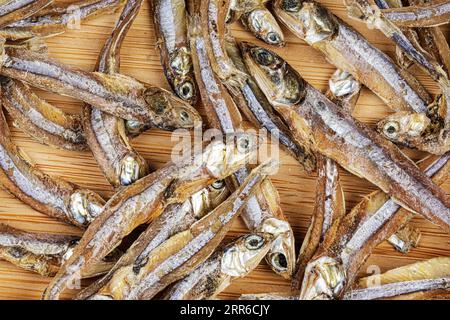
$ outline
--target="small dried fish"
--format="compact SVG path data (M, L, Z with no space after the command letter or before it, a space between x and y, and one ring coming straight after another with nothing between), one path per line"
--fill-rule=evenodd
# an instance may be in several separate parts
M62 149L78 151L89 149L88 148L82 126L81 119L78 115L72 115L64 112L40 98L31 90L29 86L19 81L4 78L1 79L3 92L2 101L4 107L12 118L15 126L19 128L31 137L43 144Z
M6 48L6 53L0 73L5 76L25 82L32 86L56 93L73 97L83 101L103 111L124 119L152 123L154 127L169 130L176 128L185 128L190 129L201 122L201 117L195 109L166 90L140 82L133 78L119 74L109 75L98 72L87 72L77 68L66 66L44 55L26 50L12 49Z
M260 261L264 258L270 247L272 238L270 234L251 233L240 237L234 240L223 248L217 250L204 262L183 279L175 283L163 294L162 299L173 300L200 300L213 299L228 286L235 279L244 277L259 265Z
M268 44L283 47L285 46L284 36L282 31L276 20L272 14L265 6L261 5L243 14L240 20L244 27L252 33L256 38L260 39Z
M131 145L126 134L124 120L106 113L89 105L85 105L83 109L83 126L87 142L94 157L105 176L112 186L117 187L131 184L142 177L148 174L149 168L146 161ZM119 72L120 56L120 49L127 33L138 13L142 3L142 0L132 0L127 2L109 38L106 42L99 56L98 66L97 71L112 74Z
M238 110L224 86L214 72L212 59L214 43L210 41L207 26L202 21L200 12L203 7L204 2L197 1L191 13L191 18L188 31L191 42L191 46L194 68L201 98L203 103L210 126L225 133L242 131L242 118ZM271 248L266 258L267 262L275 272L288 279L292 276L295 260L294 236L291 227L282 212L278 192L268 178L262 185L260 192L250 199L242 215L243 219L250 231L271 233L274 238ZM248 173L248 168L242 168L234 176L229 178L227 182L232 190L236 189L244 180ZM226 50L221 47L220 52Z
M443 1L438 3L423 5L418 5L399 8L381 9L383 15L388 19L396 24L396 25L404 27L431 27L450 23L450 1Z
M169 238L177 233L187 230L193 223L197 221L210 211L214 209L228 197L229 191L224 181L220 180L215 182L211 185L194 194L192 197L180 205L179 203L168 206L160 216L155 219L106 275L96 281L88 287L78 293L76 298L83 301L96 293L109 282L117 270L127 265L135 263L139 265L149 253Z
M70 29L80 29L80 23L100 15L112 13L117 10L127 2L124 0L84 0L77 3L69 3L58 6L53 6L41 11L26 19L15 21L4 28L0 29L0 36L7 39L18 40L29 40L35 37L40 37L44 38L54 36L65 32Z
M2 112L0 110L0 182L3 187L13 195L34 209L45 214L70 224L84 228L88 226L100 213L105 202L99 195L89 190L81 188L73 184L57 178L48 175L38 169L27 160L24 153L17 148L11 140L8 126L6 121Z
M426 113L428 104L432 101L430 96L414 77L407 71L398 67L388 56L373 46L360 34L325 8L313 1L293 0L275 0L273 4L275 16L297 36L325 55L328 61L340 69L349 72L359 81L380 97L388 106L397 111L410 111Z
M307 144L314 150L334 160L348 171L373 183L407 209L420 214L442 227L445 231L450 231L450 205L444 192L438 187L408 158L396 147L384 139L368 127L341 111L338 107L310 85L291 67L280 57L269 50L247 43L243 43L244 60L268 99L284 119L299 141Z
M256 8L262 6L267 2L270 0L231 0L230 2L229 9L226 20L228 24L229 23L239 20L243 14L247 13Z
M450 128L446 129L447 128L442 129L440 125L434 124L425 114L406 112L397 112L397 113L390 115L377 123L377 131L390 141L400 145L428 152L432 154L441 155L450 150Z
M0 4L0 27L6 26L18 20L27 18L27 17L31 16L43 8L47 6L53 2L53 0L3 0Z
M59 295L78 274L86 272L120 243L121 240L138 226L151 221L160 215L168 205L185 201L193 194L217 180L225 178L246 164L257 152L259 141L255 135L240 133L216 139L200 151L196 149L194 155L189 155L156 171L128 186L124 187L108 201L100 215L88 229L74 250L73 254L66 262L50 284L44 296L47 299L57 299Z
M10 262L18 267L49 277L55 275L64 261L70 256L73 248L80 238L74 236L56 235L37 233L32 233L10 227L10 226L0 223L0 259ZM120 254L119 250L115 250L95 267L90 274L84 274L82 278L96 277L109 271L116 262Z
M121 300L150 299L170 284L184 277L205 261L215 250L231 227L231 223L239 216L240 211L256 188L267 175L271 174L278 165L276 161L270 161L254 169L242 185L226 200L203 218L196 222L185 231L180 232L171 237L144 257L140 256L138 261L117 270L107 285L90 299L117 299Z
M195 81L189 45L189 41L187 38L187 20L186 15L185 0L154 0L152 4L155 32L157 39L157 45L160 53L161 61L166 77L173 90L179 97L192 105L196 104L198 97L198 90Z

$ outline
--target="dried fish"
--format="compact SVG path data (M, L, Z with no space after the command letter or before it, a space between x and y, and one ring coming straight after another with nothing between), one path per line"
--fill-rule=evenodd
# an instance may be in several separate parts
M270 161L254 169L243 184L226 200L203 218L196 222L185 231L180 232L171 237L145 256L139 256L138 260L117 270L109 282L95 295L90 299L125 299L129 300L142 299L150 299L170 284L184 277L205 261L215 250L231 227L231 223L239 216L240 211L256 188L267 175L272 173L279 164L274 161Z
M272 14L265 6L261 5L243 14L240 20L244 27L252 33L256 38L260 39L268 44L283 47L285 46L284 36L282 31L276 20Z
M23 81L32 86L56 93L73 97L83 101L103 111L124 119L152 123L154 127L169 130L175 128L185 128L190 129L201 122L201 117L195 109L166 90L140 82L133 78L119 74L109 75L98 72L87 72L77 68L66 66L44 55L26 50L12 49L6 48L6 52L0 72L4 76Z
M413 76L405 70L400 68L385 54L373 46L360 34L326 9L314 1L292 0L275 0L273 4L275 16L297 36L324 54L328 61L340 69L349 72L359 81L380 97L388 106L397 111L410 111L426 113L428 104L431 103L431 97Z
M383 15L388 19L396 24L396 25L404 27L431 27L449 23L450 19L450 1L443 1L439 3L433 3L425 5L418 5L399 8L381 9Z
M430 120L425 114L406 112L397 112L397 113L390 115L377 123L377 131L390 141L400 145L428 152L432 154L441 155L450 150L450 128L442 128L441 125L437 125Z
M131 184L142 177L148 174L149 168L146 161L131 145L126 134L124 120L103 112L89 105L85 105L83 109L83 126L87 142L92 152L94 157L105 176L112 186L117 187ZM99 58L97 71L112 74L119 72L120 56L120 49L123 41L127 33L139 11L142 1L138 0L127 1L127 2L116 25L101 52Z
M268 251L271 244L272 236L268 234L251 233L240 237L234 240L223 248L215 251L209 258L183 279L175 283L163 294L162 299L173 300L203 300L215 298L221 292L234 280L245 276L257 267Z
M195 153L171 163L128 186L124 187L108 201L100 215L88 229L74 250L73 254L63 266L48 287L44 296L47 299L57 299L61 291L65 289L70 281L76 278L80 272L86 272L109 252L118 245L123 238L139 225L149 222L159 216L168 205L183 202L193 194L217 180L225 178L243 166L256 154L259 142L255 135L240 133L216 139L200 151L196 148Z
M12 118L14 125L22 130L32 138L46 145L61 149L80 151L88 148L82 127L81 118L77 115L72 115L64 112L40 98L31 90L29 86L19 81L4 78L1 79L3 92L2 101L4 107Z
M166 77L173 90L179 97L192 105L196 104L198 97L198 90L195 81L189 45L189 41L187 38L187 20L186 15L185 0L157 0L152 2L152 6L154 22L155 32L157 39L157 45L160 53L161 61Z
M196 1L194 8L191 12L191 18L188 30L191 46L195 74L200 94L210 126L225 133L242 131L242 118L226 89L214 72L213 64L211 61L212 49L214 45L210 40L206 24L202 22L200 10L203 10L204 2ZM256 193L255 197L251 197L242 215L243 219L250 231L271 233L274 238L271 248L266 258L273 270L282 276L289 279L292 275L295 262L295 252L293 232L286 218L282 212L278 192L268 179L262 184L260 192ZM248 169L244 167L226 181L235 190L244 180L248 173ZM226 49L220 48L221 53Z
M44 38L54 36L63 33L68 30L80 28L80 23L98 16L111 13L117 10L127 2L124 0L84 0L77 3L68 3L58 6L53 6L36 14L26 19L15 21L7 26L0 29L0 36L7 39L18 40L29 40L35 37L40 37Z
M307 144L314 150L334 160L348 171L373 183L407 209L420 214L442 227L445 231L450 231L450 205L444 192L438 187L408 158L396 147L384 139L368 127L341 111L338 107L310 85L291 67L280 57L269 50L247 43L243 43L244 60L268 99L284 119L299 141Z
M226 20L228 24L229 23L239 20L243 14L247 13L256 8L262 6L267 2L270 0L231 0L230 2L229 9Z
M0 4L0 27L6 26L18 20L27 18L27 17L31 16L43 8L47 6L53 2L53 0L3 0Z
M187 230L193 223L197 221L210 211L214 209L228 197L229 191L224 181L219 180L191 196L192 197L181 204L178 203L168 206L160 216L156 218L127 251L107 274L77 294L76 299L83 300L89 298L97 292L110 281L116 270L133 263L137 260L137 264L153 250L169 238L177 233Z
M73 184L57 178L48 175L38 169L28 161L24 153L17 148L11 140L8 126L2 112L0 112L0 182L3 187L13 195L34 209L45 214L70 224L84 228L92 222L100 213L105 202L99 195L89 190L81 188Z

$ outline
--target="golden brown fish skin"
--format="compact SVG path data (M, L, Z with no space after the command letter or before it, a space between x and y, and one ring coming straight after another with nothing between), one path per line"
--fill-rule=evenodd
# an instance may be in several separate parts
M399 8L390 8L381 10L383 15L388 19L397 25L403 27L433 27L449 23L450 19L450 1L444 1L439 3L432 3L424 5L417 5Z
M73 97L83 101L103 111L124 119L152 123L155 127L167 130L175 128L182 128L191 129L201 121L201 117L195 109L166 90L140 82L133 78L119 74L109 75L98 72L87 72L77 68L64 65L44 55L26 50L12 49L6 48L6 53L0 73L5 76L25 82L35 87L56 93Z
M24 19L30 17L43 8L47 6L53 2L53 0L13 0L9 1L3 1L0 5L0 27L4 27L18 20Z
M84 151L88 148L82 126L80 116L65 113L40 98L33 92L29 86L19 81L3 78L2 83L3 94L2 99L3 106L7 110L13 121L14 126L18 127L32 138L43 144L51 146L60 149L76 151Z
M83 126L87 141L95 159L99 165L103 173L112 186L116 188L122 186L131 184L149 173L149 167L146 161L131 145L128 139L125 128L124 120L109 114L103 112L89 105L85 105L83 109ZM127 2L110 36L106 42L99 56L97 71L112 74L118 73L120 68L120 49L127 33L139 11L142 1L131 0Z
M210 38L199 11L203 8L197 0L191 14L191 18L188 31L191 42L191 46L194 68L201 99L206 112L208 122L210 126L225 133L242 131L242 119L238 109L234 104L228 92L214 71L211 55L213 54ZM262 184L261 191L256 193L256 196L250 199L242 215L247 227L253 232L271 232L274 236L273 244L267 256L268 263L275 272L288 279L292 276L295 263L295 252L293 232L286 218L282 212L278 192L269 180ZM243 168L227 180L231 190L236 189L245 179L249 172L248 168Z
M328 61L340 69L349 72L359 81L380 97L388 106L397 111L412 111L426 113L428 104L432 101L430 95L410 73L400 68L385 54L373 46L360 34L325 8L313 1L291 0L275 0L273 4L275 16L297 36L325 55Z
M398 112L388 116L377 123L377 131L387 139L397 144L416 149L437 155L442 155L450 150L450 128L442 128L440 124L433 123L426 115L407 112Z
M265 6L261 5L243 14L240 20L243 26L249 31L257 38L263 41L268 44L280 47L285 47L284 35L274 16L272 14Z
M68 3L57 6L52 6L35 14L31 17L14 22L0 29L0 35L6 39L19 40L28 40L36 37L40 37L44 38L54 36L63 33L71 28L77 28L77 23L86 21L101 15L113 13L125 4L126 0L85 0L77 3Z
M233 280L244 277L258 265L270 248L272 237L270 234L250 233L235 239L224 247L216 250L211 256L188 275L171 286L163 293L162 299L167 300L202 300L213 299L221 292L227 288Z
M230 197L208 214L191 226L188 230L177 233L152 251L145 257L140 256L139 262L123 267L116 271L114 275L107 285L103 287L93 299L106 297L120 300L125 299L150 299L170 284L184 277L206 260L215 250L231 227L232 222L236 220L245 204L256 188L267 175L271 174L278 165L277 161L270 161L255 168L245 181Z
M380 191L374 191L353 208L351 212L344 217L338 227L330 231L325 238L324 242L307 266L300 298L314 298L320 296L324 298L340 298L352 285L360 268L376 246L383 241L387 239L401 228L412 218L413 214L397 205L385 194ZM434 157L420 163L420 168L425 169L428 176L432 177L434 182L439 185L445 182L448 178L450 167L450 153L438 158ZM329 269L340 275L337 290L328 292L314 289L315 285L324 275L317 277L314 269L321 266L324 262L328 262Z
M48 175L38 169L25 158L23 152L17 148L11 140L8 126L2 112L0 112L0 183L6 190L23 202L38 211L62 221L79 227L84 228L96 218L100 212L105 202L99 195L89 190L81 188L73 184L57 178Z
M160 216L156 218L140 236L107 274L93 283L88 287L84 289L77 294L76 299L81 300L87 299L96 293L104 286L108 283L116 271L123 267L134 263L139 265L149 253L166 240L177 233L187 230L193 223L197 221L210 211L214 209L228 197L229 191L223 180L219 180L206 188L196 193L183 203L169 205Z
M280 142L282 147L298 161L302 167L307 173L311 173L316 167L316 162L315 155L309 150L296 142L286 125L267 100L263 93L258 86L246 67L242 59L240 50L237 45L236 41L232 36L228 34L225 42L227 52L235 65L240 71L245 72L248 76L246 83L239 91L235 90L229 92L238 108L255 126L264 128L275 138Z
M269 100L290 127L298 140L310 145L312 149L334 160L344 168L356 175L366 179L394 198L398 203L412 211L422 215L440 226L445 230L450 231L450 205L443 191L438 187L408 158L394 145L383 138L370 128L342 112L336 105L302 79L300 75L280 57L271 51L248 43L244 43L244 60ZM297 85L293 85L290 95L279 98L273 99L268 91L273 79L277 79L282 74L281 81L297 81Z
M192 105L196 104L198 100L198 89L196 85L189 45L189 41L187 38L187 22L185 0L156 0L151 2L152 9L152 13L157 41L157 46L159 50L162 66L167 79L174 92L182 99Z
M57 299L59 295L67 286L69 282L76 278L77 274L86 272L109 252L119 244L122 239L138 226L151 221L160 215L168 205L183 202L193 194L217 180L225 178L246 164L251 158L255 156L260 142L255 135L241 133L229 135L216 139L200 151L196 150L194 154L190 155L171 163L128 186L122 188L108 201L100 215L86 231L73 253L50 284L43 297L47 299Z

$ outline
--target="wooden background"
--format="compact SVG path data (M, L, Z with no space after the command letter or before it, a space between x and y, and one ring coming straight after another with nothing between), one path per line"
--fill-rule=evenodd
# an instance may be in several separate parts
M63 178L98 192L107 198L112 195L112 189L104 178L90 152L80 152L60 151L38 144L17 129L12 128L14 140L44 172ZM314 203L315 174L309 176L301 172L295 160L281 152L282 168L272 179L281 196L282 207L294 230L298 249L308 226ZM146 2L126 39L122 51L122 65L121 72L152 84L167 87L155 46L155 38L149 14L149 4ZM62 35L48 39L50 55L67 64L77 66L89 71L93 70L98 54L119 14L101 17L83 24L80 30L72 30ZM397 252L388 244L383 242L375 251L361 270L361 275L370 271L369 266L377 266L383 271L424 259L450 255L450 238L431 223L418 217L412 223L422 231L422 239L419 248L412 250L407 256ZM336 69L324 60L322 55L284 29L288 46L275 50L298 70L305 79L318 89L325 91L329 77ZM68 234L82 234L75 228L62 224L35 211L0 189L0 221L29 231ZM50 279L19 269L4 261L0 261L0 299L38 299ZM234 281L220 297L233 299L244 293L252 293L288 290L289 283L273 273L264 262L246 278ZM133 141L134 145L154 168L159 168L168 160L172 144L169 133L155 130L151 130ZM348 19L341 0L320 0L323 4L358 30L373 44L390 55L394 55L394 46L379 31L367 29L365 25ZM364 88L356 109L356 117L371 126L391 111L380 100ZM346 198L347 211L351 209L362 197L375 189L373 185L342 170L342 177ZM76 113L80 112L81 103L75 100L39 91L41 96L66 111ZM413 67L412 71L430 92L437 93L437 86L424 73ZM260 43L236 23L232 27L234 35L238 38ZM243 234L246 230L242 222L238 220L228 237ZM406 150L407 154L417 161L426 155ZM448 180L443 189L450 193L450 184ZM63 298L69 298L73 293L67 291ZM446 27L446 36L450 33Z

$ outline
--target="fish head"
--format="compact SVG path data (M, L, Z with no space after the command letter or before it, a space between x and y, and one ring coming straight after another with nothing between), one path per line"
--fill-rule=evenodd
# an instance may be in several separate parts
M83 189L79 189L74 192L70 197L68 205L68 210L70 217L74 223L81 226L86 227L102 212L105 202L100 196L96 194L91 191Z
M228 245L224 248L221 263L221 269L222 273L235 277L240 277L244 276L254 269L264 257L269 250L272 239L272 235L267 233L252 233L240 237Z
M344 287L346 278L345 272L342 264L333 258L326 256L322 256L309 262L306 267L300 294L300 299L305 300L325 300L334 299L339 297Z
M402 111L394 114L390 115L378 122L377 127L378 132L387 139L393 142L405 144L412 140L419 138L427 129L431 123L430 119L424 113L417 113Z
M251 32L257 36L258 38L271 45L281 46L285 46L284 36L282 31L280 27L274 17L269 10L268 10L263 6L255 9L248 13L242 18L245 24Z
M259 229L262 232L271 234L273 238L270 248L266 256L266 260L270 267L278 274L286 279L290 279L293 274L295 266L295 249L293 232L288 222L275 218L270 218L265 220Z
M301 76L286 63L280 56L269 50L247 42L241 42L240 45L244 61L249 71L253 76L259 86L269 101L274 106L291 106L299 103L303 98L305 94L305 83Z
M129 154L122 158L119 164L119 174L118 174L120 185L124 186L129 185L133 183L142 177L146 174L146 164L143 158L140 157L136 154Z
M176 94L183 100L187 102L192 105L196 103L197 97L197 90L196 85L194 81L191 76L193 69L192 61L190 53L186 47L182 47L177 49L172 52L169 58L169 63L174 79L173 83Z
M217 180L209 186L192 195L190 200L194 214L196 217L200 218L223 202L228 196L230 192L224 180Z
M360 82L358 81L349 73L340 69L337 69L329 80L329 87L332 94L337 97L343 97L352 95L360 90L361 86Z
M156 87L148 86L145 91L144 96L146 103L151 110L157 127L165 130L182 129L192 129L201 125L202 121L201 117L195 108L166 90Z
M337 33L338 25L335 17L325 8L313 1L297 0L275 0L273 4L274 11L277 17L290 29L298 36L311 45L321 41L327 40Z

